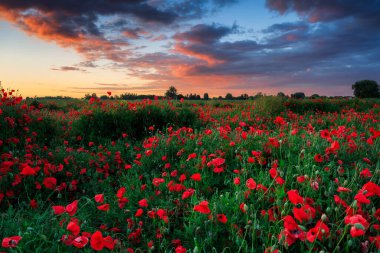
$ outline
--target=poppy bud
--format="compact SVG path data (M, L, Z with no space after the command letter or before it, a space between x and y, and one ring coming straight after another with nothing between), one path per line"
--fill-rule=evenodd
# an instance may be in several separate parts
M357 228L355 229L365 230L365 227L360 223L356 223L353 225Z
M321 219L323 222L327 222L325 221L329 218L325 215L327 214L322 214Z

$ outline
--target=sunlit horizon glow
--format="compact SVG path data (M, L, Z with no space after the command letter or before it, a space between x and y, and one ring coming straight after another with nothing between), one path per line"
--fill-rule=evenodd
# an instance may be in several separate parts
M133 1L85 0L74 4L70 1L21 1L5 0L0 2L0 80L5 88L16 89L23 97L46 96L59 96L82 97L87 93L96 93L100 96L110 91L114 94L129 93L163 95L169 86L175 86L180 94L208 94L212 97L225 96L227 92L237 96L241 94L255 95L259 92L270 95L282 92L289 95L295 92L303 92L307 95L346 96L352 95L351 85L358 80L367 79L380 81L380 32L379 1L371 0L362 3L352 0L313 1L307 4L300 0L197 0L193 1L177 0L143 0Z

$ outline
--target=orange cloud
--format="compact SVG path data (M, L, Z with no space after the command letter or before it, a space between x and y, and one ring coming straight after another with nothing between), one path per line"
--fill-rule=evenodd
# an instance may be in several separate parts
M191 49L187 47L182 43L178 43L176 44L175 45L173 51L190 57L194 57L198 59L202 60L206 62L211 66L224 63L224 61L216 58L216 57L213 56L206 53L201 53Z

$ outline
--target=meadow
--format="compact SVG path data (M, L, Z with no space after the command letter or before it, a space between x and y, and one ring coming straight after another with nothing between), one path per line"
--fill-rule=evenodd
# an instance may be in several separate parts
M26 100L12 92L3 90L0 96L0 227L1 252L171 252L175 253L194 252L262 252L269 253L292 252L380 252L380 100L315 99L295 100L276 97L264 97L251 101L192 101L152 100L130 101L106 100Z

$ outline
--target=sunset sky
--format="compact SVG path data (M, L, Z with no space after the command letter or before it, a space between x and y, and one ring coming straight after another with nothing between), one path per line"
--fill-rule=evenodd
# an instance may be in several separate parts
M108 91L118 94L129 92L133 93L162 95L173 84L181 94L196 93L202 95L207 91L211 97L231 93L235 96L245 93L252 95L262 92L268 94L304 92L308 95L316 93L323 95L352 95L351 83L363 79L380 80L380 0L233 0L34 0L0 0L0 80L5 88L18 89L23 96L40 96L53 95L83 97L85 93L96 93L103 96Z

